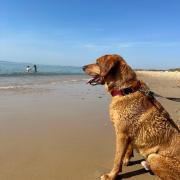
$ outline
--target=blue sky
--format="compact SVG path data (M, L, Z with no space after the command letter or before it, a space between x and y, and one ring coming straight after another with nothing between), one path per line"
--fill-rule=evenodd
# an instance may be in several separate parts
M120 54L125 58L127 62L135 68L163 68L180 67L180 0L0 0L0 60L4 60L20 62L30 62L40 64L48 64L71 65L80 66L92 62L98 57L105 54L109 54L113 53Z

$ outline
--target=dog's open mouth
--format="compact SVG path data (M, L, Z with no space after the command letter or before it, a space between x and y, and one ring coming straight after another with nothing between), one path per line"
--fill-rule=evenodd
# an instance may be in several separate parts
M93 85L93 86L97 85L101 85L104 84L104 78L98 75L96 75L91 78L91 79L87 81L87 84Z

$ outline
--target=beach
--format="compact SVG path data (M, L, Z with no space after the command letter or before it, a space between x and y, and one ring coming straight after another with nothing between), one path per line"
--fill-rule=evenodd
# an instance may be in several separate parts
M111 96L106 92L103 86L91 86L86 84L88 77L84 75L61 75L49 77L41 76L9 77L0 77L0 107L1 111L0 118L0 180L94 180L99 179L102 174L111 170L113 162L115 147L115 136L113 127L109 119L109 104L111 100ZM154 72L138 71L137 73L140 79L144 80L152 90L164 96L176 97L180 97L180 72ZM136 153L133 159L133 165L127 167L123 167L123 171L117 179L131 179L137 180L150 179L154 180L158 178L145 171L139 163L144 158ZM180 103L167 100L168 99L157 98L169 113L175 122L180 124Z

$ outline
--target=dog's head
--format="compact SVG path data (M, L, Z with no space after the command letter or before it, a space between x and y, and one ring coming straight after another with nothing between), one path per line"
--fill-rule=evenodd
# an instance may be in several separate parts
M136 75L132 69L130 68L122 57L118 55L105 55L97 59L95 64L90 64L83 67L83 69L85 72L87 74L93 77L92 78L92 79L87 82L93 85L102 84L106 84L108 85L109 83L118 81L120 83L124 83L128 81L132 80L136 78Z

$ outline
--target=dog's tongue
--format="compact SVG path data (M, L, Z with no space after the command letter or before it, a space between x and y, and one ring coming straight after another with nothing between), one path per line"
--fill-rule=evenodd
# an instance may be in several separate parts
M101 77L97 75L97 76L94 77L89 80L88 80L87 84L93 85L94 86L100 84L102 84L102 77Z
M95 77L91 78L87 81L87 84L90 84L97 78Z

